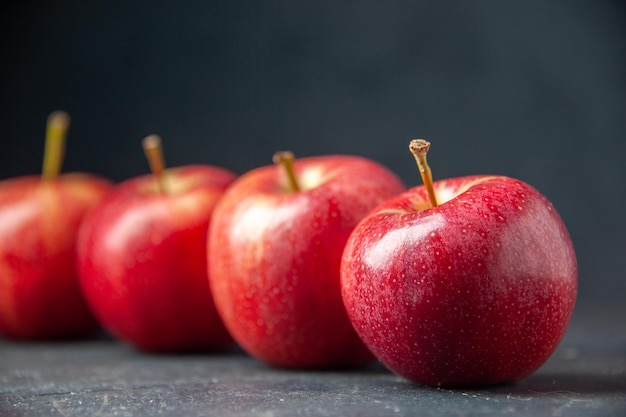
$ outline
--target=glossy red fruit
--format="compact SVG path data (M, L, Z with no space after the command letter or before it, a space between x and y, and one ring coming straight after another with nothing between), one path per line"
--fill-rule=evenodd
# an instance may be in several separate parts
M8 338L19 339L49 339L83 337L98 329L98 324L89 310L79 287L75 265L77 232L85 215L104 198L112 185L110 181L93 175L79 173L61 174L66 136L70 122L69 115L62 111L54 111L47 119L43 167L41 176L27 176L11 178L0 182L0 334Z
M516 381L532 373L544 363L555 349L564 334L574 307L577 289L577 264L573 246L565 226L551 203L533 187L518 180L497 176L473 176L440 181L433 184L441 205L430 207L425 187L415 187L383 204L366 217L350 235L342 261L341 274L342 294L350 319L364 342L389 369L410 380L434 386L453 387L478 386Z
M207 273L206 242L209 223L214 206L235 177L233 173L220 168L201 165L167 169L164 174L168 192L160 192L154 175L146 175L127 180L117 186L108 197L86 220L80 232L78 246L78 262L81 285L92 309L105 328L115 337L141 350L156 352L169 352L217 350L231 346L232 339L224 327L215 309L209 290Z
M95 331L99 327L84 299L77 278L75 263L75 249L78 230L84 216L100 202L110 189L111 184L108 180L85 174L65 174L52 179L43 179L39 176L26 176L0 181L0 334L8 338L19 339L48 339L80 337Z
M341 298L339 283L340 260L346 239L358 221L379 203L405 189L400 180L387 169L368 159L345 156L321 156L296 160L293 169L301 190L295 191L289 184L288 178L279 166L261 167L241 176L228 190L216 207L212 222L208 250L212 292L218 309L227 327L240 346L251 355L272 365L295 368L325 368L358 366L371 362L373 357L355 333L348 319Z

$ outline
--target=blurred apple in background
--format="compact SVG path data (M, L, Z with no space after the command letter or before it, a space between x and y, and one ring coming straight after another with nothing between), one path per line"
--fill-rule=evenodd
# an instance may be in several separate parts
M426 185L413 188L379 206L359 224L349 238L342 260L341 275L342 294L349 317L365 343L388 368L407 379L428 385L448 387L469 387L516 381L534 372L548 359L564 335L575 304L577 289L577 264L573 246L565 226L552 204L534 188L518 180L501 176L474 176L449 179L433 183L426 159L428 142L416 140L410 143Z
M290 152L278 152L275 156L276 165L257 168L243 175L231 185L216 207L211 224L208 249L210 283L217 308L233 337L246 352L270 365L294 368L337 368L359 366L371 362L373 358L356 334L349 321L342 303L339 284L340 258L347 238L354 227L368 212L380 203L405 189L401 181L388 169L370 160L349 156L320 156L295 160Z
M86 220L80 232L78 252L78 263L81 284L90 305L103 326L114 336L142 350L156 352L205 351L225 349L233 344L214 307L208 285L206 251L207 230L214 206L226 188L235 178L235 174L222 168L206 165L194 165L165 169L158 135L145 138L143 145L154 173L127 180L117 185L107 198Z
M91 175L79 173L70 173L59 175L63 158L65 138L70 116L63 112L54 112L49 117L46 132L46 145L42 175L11 178L0 182L0 334L8 338L21 339L43 339L66 338L84 336L97 329L98 325L83 298L76 275L75 260L76 235L84 215L102 200L112 185L108 180Z

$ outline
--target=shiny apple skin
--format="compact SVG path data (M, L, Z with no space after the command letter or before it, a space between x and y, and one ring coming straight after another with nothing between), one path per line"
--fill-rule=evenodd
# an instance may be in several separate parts
M577 289L577 264L573 246L566 227L550 202L534 188L520 181L505 177L459 177L435 183L436 191L448 201L430 209L424 187L416 187L380 206L359 224L349 239L342 259L341 276L342 294L348 314L359 335L380 361L394 372L414 382L441 387L469 387L511 382L526 377L540 367L554 351L564 334L575 304Z
M104 202L87 218L79 233L78 258L80 282L92 309L104 327L115 337L143 351L162 353L193 351L216 351L228 348L233 342L216 312L208 286L206 251L207 230L214 205L235 177L233 173L218 167L198 165L167 169L171 193L162 194L157 191L155 176L149 175L139 176L120 183Z
M373 357L357 336L348 319L341 298L339 283L340 260L346 239L356 224L372 209L386 199L407 189L400 180L388 169L370 160L354 156L320 156L295 160L295 171L304 189L298 193L288 190L285 173L277 166L260 167L241 176L229 189L216 207L212 223L208 248L212 291L218 309L227 327L240 346L251 355L273 366L304 369L343 368L360 366L372 362Z
M58 339L85 337L95 332L100 327L89 309L80 289L75 266L75 251L78 229L86 213L93 209L110 190L111 182L93 175L74 173L68 173L51 180L42 180L40 176L28 176L12 178L0 182L0 334L7 338L21 340Z

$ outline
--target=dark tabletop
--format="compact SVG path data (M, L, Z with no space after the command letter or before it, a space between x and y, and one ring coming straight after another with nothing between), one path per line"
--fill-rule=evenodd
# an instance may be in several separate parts
M576 312L564 340L549 361L533 375L515 384L471 390L450 390L425 387L408 382L377 365L358 371L307 372L274 369L238 351L217 355L152 355L138 352L106 337L77 342L47 343L18 343L0 340L0 416L259 416L440 416L507 415L530 416L626 416L626 324L624 312Z

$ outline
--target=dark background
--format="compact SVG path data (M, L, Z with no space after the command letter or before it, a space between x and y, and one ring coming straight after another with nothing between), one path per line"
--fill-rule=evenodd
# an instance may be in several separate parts
M3 6L0 19L0 144L0 178L40 172L46 116L53 110L64 109L72 116L64 170L90 171L119 181L148 171L139 141L149 133L161 134L169 166L197 163L219 164L239 173L270 163L274 150L291 149L299 156L339 153L362 155L384 163L412 186L420 180L407 146L409 138L426 137L433 145L429 159L436 179L467 174L492 173L517 177L535 186L553 202L571 231L581 268L578 311L620 307L626 293L626 165L626 4L621 1L349 1L196 1L25 1Z

